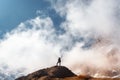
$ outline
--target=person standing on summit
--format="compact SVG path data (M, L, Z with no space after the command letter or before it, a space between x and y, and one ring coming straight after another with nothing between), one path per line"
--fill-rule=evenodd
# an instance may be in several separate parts
M61 58L59 56L56 66L61 66Z

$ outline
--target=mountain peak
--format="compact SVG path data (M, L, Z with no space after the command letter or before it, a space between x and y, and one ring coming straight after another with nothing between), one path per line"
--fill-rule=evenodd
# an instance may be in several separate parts
M72 77L76 76L72 71L67 68L63 66L55 66L48 68L39 70L30 74L26 75L28 76L23 76L19 78L15 79L18 80L36 80L43 78L59 78ZM42 80L43 80L44 79L42 79Z

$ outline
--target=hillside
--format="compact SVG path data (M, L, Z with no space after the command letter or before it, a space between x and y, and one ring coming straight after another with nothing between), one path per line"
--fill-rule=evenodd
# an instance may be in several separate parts
M55 66L48 68L39 70L30 74L26 75L28 76L23 76L19 78L15 79L18 80L120 80L120 78L95 78L88 76L81 75L79 76L75 75L72 71L67 68L63 66Z
M57 78L61 78L70 77L77 76L73 73L67 68L63 66L54 66L54 67L43 69L32 73L26 76L21 77L15 80L43 80Z

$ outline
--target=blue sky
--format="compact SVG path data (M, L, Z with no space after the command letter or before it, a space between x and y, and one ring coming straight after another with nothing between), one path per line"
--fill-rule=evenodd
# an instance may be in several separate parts
M60 16L56 14L55 10L51 9L50 8L50 3L48 1L42 0L0 0L0 38L2 34L3 36L3 32L4 33L8 31L10 31L19 25L20 23L25 21L36 17L37 16L39 15L35 12L38 10L41 10L42 11L47 15L51 17L53 19L54 23L56 26L56 28L58 28L57 26L59 26L59 25L62 20L62 18L60 18Z

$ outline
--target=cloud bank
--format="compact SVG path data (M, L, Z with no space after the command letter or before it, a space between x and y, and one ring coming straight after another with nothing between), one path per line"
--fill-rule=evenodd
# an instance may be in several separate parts
M72 66L72 69L77 69L75 70L79 73L82 73L90 75L99 76L97 75L113 76L117 74L120 74L120 71L118 67L120 66L119 62L120 60L118 57L120 55L119 52L119 47L120 43L119 42L120 38L119 33L120 28L119 25L119 17L118 19L119 13L119 5L118 5L120 2L118 1L111 0L107 1L101 0L74 0L76 1L69 0L63 3L63 2L58 0L55 2L50 2L55 6L53 6L59 14L63 17L65 16L66 17L66 21L64 22L62 27L68 32L72 34L73 35L78 35L83 37L84 39L85 40L81 43L77 43L71 50L66 53L68 53L67 58L68 56L68 61L73 61L69 64L69 62L68 63L69 67L71 65L74 65L74 67ZM83 50L83 46L88 47L90 48L87 50ZM81 71L78 70L80 69Z
M120 52L120 44L119 40L120 40L119 32L120 32L118 12L119 10L119 1L111 0L107 1L101 0L68 0L67 1L61 0L53 0L52 2L51 0L52 7L61 17L65 18L65 19L64 23L63 21L60 26L61 30L56 30L55 28L54 21L48 16L43 17L39 16L33 19L20 23L20 25L12 31L5 34L3 39L0 40L0 63L1 67L0 71L1 70L5 71L2 73L8 72L10 76L11 75L11 71L17 71L20 73L14 73L18 76L27 74L30 72L37 70L41 68L52 66L56 64L57 59L59 56L63 56L62 60L62 64L68 67L78 74L84 74L99 77L103 76L110 77L119 76L120 72L120 58L119 60ZM7 67L2 66L3 64L7 66Z

